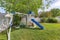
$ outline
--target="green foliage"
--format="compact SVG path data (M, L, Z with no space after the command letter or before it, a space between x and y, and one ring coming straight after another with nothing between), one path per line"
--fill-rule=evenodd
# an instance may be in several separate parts
M57 20L53 18L49 18L45 21L48 23L57 23Z
M51 11L47 12L42 12L40 15L40 17L53 17L60 16L60 9L51 9Z
M46 22L46 18L42 18L41 20L41 24L42 23Z
M21 23L20 24L20 28L25 28L27 26L25 24Z
M52 17L60 16L60 9L53 9L50 11L52 15Z
M35 12L37 15L38 8L40 8L42 4L42 0L4 0L6 4L5 6L6 10L10 12L11 11L19 12L24 13L28 13L29 10L30 12L30 10Z
M47 17L43 18L45 17L41 18L41 23L57 23L57 19L53 18L45 18Z
M13 24L14 26L18 26L20 24L21 18L18 14L14 14L16 15L13 15Z
M50 12L42 12L40 15L40 17L50 17Z

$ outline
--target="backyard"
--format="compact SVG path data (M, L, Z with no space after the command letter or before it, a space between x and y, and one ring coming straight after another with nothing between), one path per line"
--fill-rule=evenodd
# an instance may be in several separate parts
M40 23L44 26L44 30L40 30L37 26L37 28L22 28L15 30L14 29L11 33L11 40L60 40L60 24L58 23ZM2 33L0 33L0 40L7 40L6 34Z

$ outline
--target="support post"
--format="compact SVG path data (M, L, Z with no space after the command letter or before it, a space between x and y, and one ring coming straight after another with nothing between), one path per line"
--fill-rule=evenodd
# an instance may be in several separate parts
M11 26L7 31L7 40L11 40L10 36L11 34Z

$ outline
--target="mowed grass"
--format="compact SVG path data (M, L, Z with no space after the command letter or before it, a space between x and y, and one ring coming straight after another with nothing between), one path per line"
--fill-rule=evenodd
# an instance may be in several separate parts
M5 36L7 36L5 31L4 33L0 33L0 40L7 40L7 37Z
M58 24L52 23L54 24L48 23L42 23L43 27L44 25L44 30L40 30L37 26L37 28L31 28L33 29L29 28L21 28L17 30L12 31L11 34L11 40L60 40L60 24ZM5 34L1 35L0 33L0 39L2 40L6 40L6 35Z

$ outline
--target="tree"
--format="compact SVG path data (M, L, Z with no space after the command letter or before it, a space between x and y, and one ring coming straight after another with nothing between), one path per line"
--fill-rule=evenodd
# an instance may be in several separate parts
M52 4L56 1L58 0L43 0L42 3L42 7L41 8L44 12L44 10L49 8L51 4Z
M53 9L50 11L52 15L52 17L60 16L60 9Z
M56 9L51 9L51 11L46 12L42 12L40 16L41 17L53 17L60 16L60 9L54 8Z
M42 1L43 3L41 8L42 10L42 15L41 13L40 17L51 17L51 12L46 12L46 11L50 6L52 4L57 0L44 0Z
M6 4L4 7L6 8L6 10L11 12L12 11L24 13L27 13L29 11L34 11L36 14L38 10L38 8L40 8L42 4L42 0L4 0ZM2 2L3 2L3 1L2 0Z

